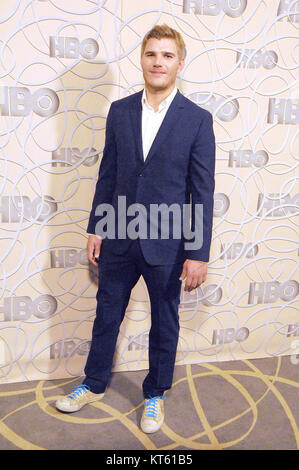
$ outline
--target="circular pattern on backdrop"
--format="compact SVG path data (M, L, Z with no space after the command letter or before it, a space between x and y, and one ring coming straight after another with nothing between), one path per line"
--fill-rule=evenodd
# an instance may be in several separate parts
M0 44L0 229L0 373L2 382L81 376L88 351L95 308L97 272L88 265L85 248L87 236L85 231L104 144L106 117L111 102L141 89L143 81L139 60L141 42L145 31L156 23L166 22L183 33L187 46L187 57L178 84L184 95L213 114L217 148L213 241L207 282L193 293L182 292L180 308L181 327L177 364L292 354L298 331L298 284L297 280L298 252L298 191L297 178L299 105L297 91L298 43L298 2L261 0L233 2L222 0L155 0L151 2L80 0L75 2L56 0L19 0L14 2L2 2L0 9L2 36ZM120 334L114 370L133 370L146 367L150 309L146 287L142 278L133 293Z

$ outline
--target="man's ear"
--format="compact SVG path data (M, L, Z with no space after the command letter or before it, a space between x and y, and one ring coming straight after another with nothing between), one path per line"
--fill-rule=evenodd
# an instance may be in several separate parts
M185 59L183 58L180 60L178 72L179 74L184 67L185 65Z

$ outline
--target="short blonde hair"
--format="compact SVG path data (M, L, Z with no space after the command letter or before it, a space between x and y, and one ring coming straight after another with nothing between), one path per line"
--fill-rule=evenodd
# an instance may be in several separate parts
M141 55L143 55L146 45L149 39L153 38L158 39L166 38L173 39L175 42L177 47L179 58L181 59L186 57L186 46L181 34L179 32L165 24L161 25L155 25L151 30L147 32L143 39L141 49Z

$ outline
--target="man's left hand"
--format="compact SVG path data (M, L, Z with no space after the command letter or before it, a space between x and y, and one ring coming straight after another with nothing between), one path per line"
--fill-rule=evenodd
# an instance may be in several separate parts
M206 262L188 259L186 259L184 263L183 268L181 275L179 279L181 280L185 280L185 285L184 290L189 292L201 285L206 280L207 272L207 264Z

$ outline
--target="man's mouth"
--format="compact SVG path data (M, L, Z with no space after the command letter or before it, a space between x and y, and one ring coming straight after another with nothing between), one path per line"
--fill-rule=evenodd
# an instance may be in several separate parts
M166 72L158 71L151 71L151 74L158 75L164 75L165 73Z

